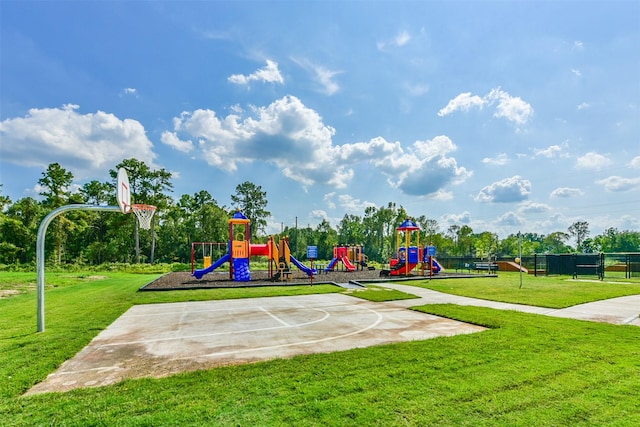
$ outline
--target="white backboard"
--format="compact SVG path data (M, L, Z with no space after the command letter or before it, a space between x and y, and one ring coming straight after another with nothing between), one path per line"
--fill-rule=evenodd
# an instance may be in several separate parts
M131 210L131 195L129 181L127 171L123 168L119 168L117 176L117 201L122 213L129 213Z

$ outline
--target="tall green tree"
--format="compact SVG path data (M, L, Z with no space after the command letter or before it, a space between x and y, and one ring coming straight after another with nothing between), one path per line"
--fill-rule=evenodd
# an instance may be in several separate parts
M496 255L498 249L498 245L499 239L497 234L486 231L474 236L474 241L475 255L482 258L487 258L487 257Z
M569 234L560 231L556 231L551 233L544 237L543 242L543 251L547 253L552 253L558 254L567 253L571 251L571 249L566 243L570 238Z
M362 219L356 215L345 214L338 226L338 232L339 244L363 244L365 240L365 233Z
M0 215L2 215L5 209L5 207L11 204L11 199L7 196L2 195L2 191L1 189L3 185L4 184L0 184Z
M69 203L71 193L70 188L73 181L73 174L65 169L58 163L53 163L48 166L46 171L42 173L42 178L37 181L41 188L40 195L44 197L43 206L53 210ZM65 230L70 231L75 225L64 216L66 215L61 215L54 219L54 239L56 250L56 264L61 262L66 233Z
M266 219L272 214L266 208L268 204L267 195L266 191L262 191L262 187L248 181L246 181L236 186L235 193L230 196L235 209L240 209L243 213L251 222L251 237L257 237L259 232L264 232L267 224Z
M576 243L576 251L580 251L583 250L583 243L590 233L589 228L589 223L586 221L575 221L568 229L568 233L575 239Z
M38 229L41 221L48 212L43 206L30 196L17 201L6 209L5 214L6 221L3 228L1 240L5 243L7 248L13 255L11 262L27 263L35 260L36 238Z
M337 231L332 228L329 222L324 218L316 228L318 240L317 247L318 245L318 257L321 259L331 259L333 254L333 250L334 246L338 244L338 235Z

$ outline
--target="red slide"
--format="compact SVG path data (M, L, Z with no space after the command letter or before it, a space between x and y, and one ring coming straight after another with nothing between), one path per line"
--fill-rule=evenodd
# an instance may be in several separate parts
M346 256L341 257L341 259L342 262L348 271L352 271L356 270L356 268L350 261Z

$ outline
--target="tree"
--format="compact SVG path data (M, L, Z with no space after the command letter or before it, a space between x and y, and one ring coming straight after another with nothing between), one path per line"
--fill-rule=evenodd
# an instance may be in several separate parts
M108 203L113 197L114 192L113 188L109 183L105 182L100 182L96 180L93 180L89 182L84 184L80 190L81 194L84 198L85 203L97 205L102 205Z
M317 226L316 230L318 235L318 240L317 244L318 248L318 257L321 259L331 259L333 252L333 247L338 244L338 234L331 226L329 222L324 218L321 223Z
M170 197L164 193L172 190L172 183L170 182L171 174L164 169L153 170L144 162L134 158L129 158L116 165L115 170L108 171L114 181L117 177L117 170L124 167L128 173L132 202L135 204L148 204L157 206L158 208L151 223L150 262L153 262L154 257L155 239L155 224L159 218L159 212L170 204ZM134 221L135 256L138 264L140 261L140 237L138 221Z
M434 239L438 232L439 226L438 221L435 219L426 218L423 214L422 216L418 217L416 221L423 231L426 239L424 243L430 244L434 244Z
M582 245L583 245L584 240L588 237L589 233L589 225L587 221L576 221L568 228L568 232L571 236L575 238L576 242L576 251L579 251L583 249Z
M544 251L548 253L567 253L571 250L566 244L570 237L569 234L562 232L553 232L545 237L543 243Z
M68 204L70 197L70 188L73 181L73 174L61 167L59 163L53 163L48 166L46 171L42 173L42 177L38 182L41 186L41 190L39 194L46 198L42 204L52 210ZM63 246L66 234L63 229L73 229L73 223L61 215L55 219L54 232L54 238L56 249L56 263L60 263L62 258Z
M241 210L246 217L251 221L251 238L256 237L259 231L263 231L266 227L267 223L266 219L272 214L266 210L268 202L266 198L267 193L262 190L261 186L258 186L248 181L243 182L236 187L236 193L231 196L231 200L237 209Z
M491 255L495 255L497 250L499 237L496 234L486 231L474 236L474 244L476 255L482 258L486 258Z
M339 244L361 244L365 241L365 236L362 219L356 215L345 214L338 227Z
M1 216L5 209L5 206L7 206L11 204L11 199L7 196L3 196L1 193L1 188L3 185L4 184L0 184L0 214Z

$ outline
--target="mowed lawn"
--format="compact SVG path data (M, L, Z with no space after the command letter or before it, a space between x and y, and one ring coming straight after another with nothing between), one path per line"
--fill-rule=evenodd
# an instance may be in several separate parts
M132 305L145 303L285 295L343 291L333 286L313 286L137 293L137 289L157 276L119 273L48 275L46 297L46 332L36 333L36 296L32 286L23 286L24 294L0 299L0 425L112 426L143 425L359 425L551 425L640 425L640 328L563 319L476 307L448 305L430 305L417 308L423 311L489 327L487 331L475 334L382 346L180 374L168 378L128 380L113 386L23 397L23 393L69 359ZM601 297L601 289L588 290L592 284L548 279L542 306L555 299L565 304L573 298L566 294L582 294L576 300L584 303ZM538 279L534 278L520 289L512 275L502 275L482 285L496 287L518 300ZM35 282L35 274L0 273L1 284ZM607 297L640 292L640 284L609 286ZM473 283L447 279L440 286L463 288ZM525 303L535 305L536 297L529 295ZM403 297L390 293L389 298Z

